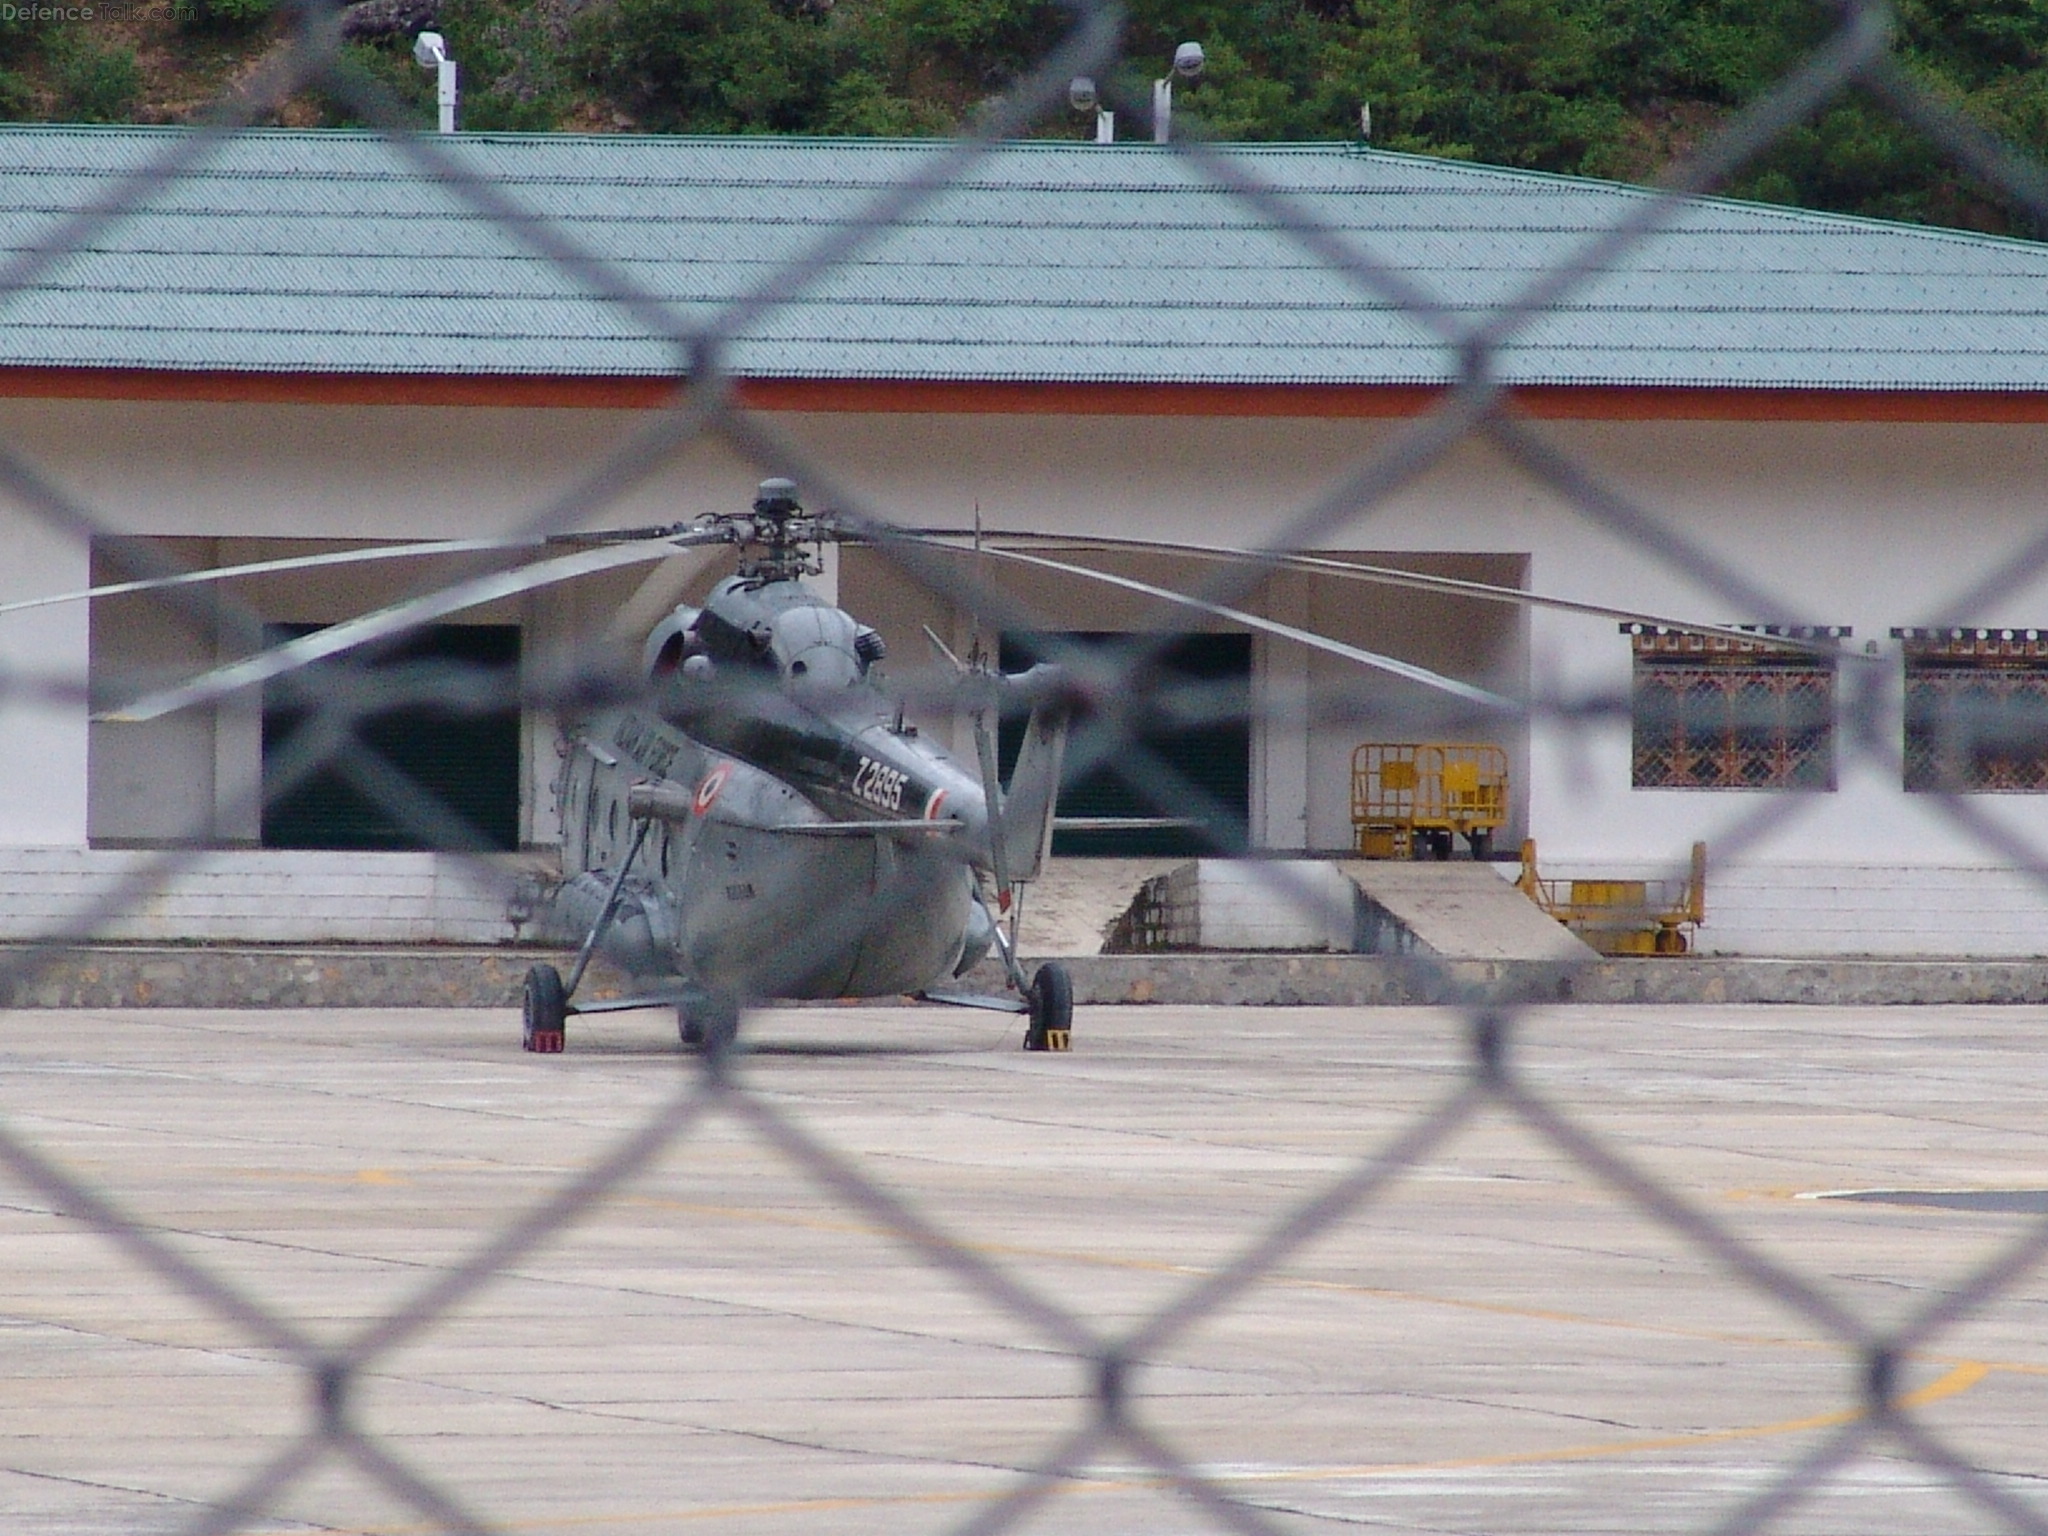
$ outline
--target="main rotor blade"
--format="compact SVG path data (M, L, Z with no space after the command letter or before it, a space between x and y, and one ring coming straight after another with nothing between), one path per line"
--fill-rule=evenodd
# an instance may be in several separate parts
M1755 643L1757 632L1728 625L1695 622L1492 584L1294 552L1262 552L1248 549L1112 536L1051 534L1035 532L988 531L983 539L1024 539L1055 544L1064 550L1094 548L1151 552L1233 563L1252 563L1378 585L1400 587L1443 595L1547 609ZM1810 648L1795 637L1772 637L1773 645L1793 649ZM1834 646L1812 643L1810 649L1831 656L1837 653ZM959 530L947 530L947 536L963 536Z
M290 557L122 582L0 604L0 616L19 611L91 599L221 581L241 577L304 570L355 563L543 547L547 540L536 538L437 541Z
M607 643L618 646L637 656L650 631L680 603L687 587L717 559L717 549L700 545L673 553L646 575L636 590L617 610L605 630Z
M713 532L640 544L608 545L476 578L321 630L93 717L101 722L140 723L191 707L213 703L240 691L272 681L314 663L486 603L619 566L669 558L679 546L722 541L723 533Z
M1149 596L1292 641L1501 712L1521 714L1523 707L1504 696L1398 659L1359 648L1244 611L1212 603L1151 584L1073 564L984 545L980 554L1074 575Z

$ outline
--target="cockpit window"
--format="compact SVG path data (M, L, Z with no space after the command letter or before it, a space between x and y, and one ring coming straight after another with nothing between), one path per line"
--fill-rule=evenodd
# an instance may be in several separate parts
M716 663L722 665L768 669L776 666L771 643L764 626L754 630L741 629L707 608L697 619L695 629L707 655Z
M686 636L680 631L665 638L655 652L648 669L650 676L659 679L672 675L681 665L686 645Z

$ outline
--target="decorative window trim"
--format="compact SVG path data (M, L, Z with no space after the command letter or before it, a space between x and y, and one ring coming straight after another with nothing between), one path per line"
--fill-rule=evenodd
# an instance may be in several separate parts
M1619 630L1632 638L1632 786L1639 789L1826 792L1835 790L1835 692L1840 643L1853 635L1847 626L1736 626L1754 639L1627 622Z
M1896 628L1891 637L1901 641L1904 703L1902 725L1902 787L1909 793L2048 794L2048 629Z

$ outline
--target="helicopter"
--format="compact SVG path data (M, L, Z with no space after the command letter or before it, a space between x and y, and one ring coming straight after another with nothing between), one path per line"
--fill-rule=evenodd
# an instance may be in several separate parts
M565 723L553 789L562 831L562 873L546 926L577 949L566 975L550 963L532 965L522 984L522 1047L538 1055L563 1052L574 1016L673 1007L683 1044L715 1055L736 1040L742 1002L904 996L1024 1015L1024 1049L1060 1053L1072 1048L1073 985L1066 967L1050 959L1026 976L1016 945L1022 888L1040 876L1050 850L1068 732L1089 691L1057 661L1005 675L977 651L963 661L925 631L953 667L974 721L975 760L966 763L915 727L874 670L888 652L882 636L808 586L824 543L892 541L957 555L960 529L875 530L851 518L805 512L789 479L767 479L746 513L710 513L688 523L596 534L430 542L295 557L135 580L1 605L0 614L50 603L361 561L581 545L570 552L487 573L310 633L94 715L95 720L142 721L218 701L462 610L626 564L737 550L736 568L698 605L676 604L650 626L630 690ZM1054 557L1077 546L1156 551L1515 605L1531 605L1747 639L1740 627L1692 623L1478 582L1297 552L1245 550L1123 537L1006 533L986 541L973 529L973 555L1080 577L1322 651L1506 717L1524 712L1522 701L1248 611ZM592 961L601 954L634 980L626 997L580 998ZM1028 714L1008 783L1001 782L991 717ZM955 987L993 950L1009 991L991 996ZM1121 819L1128 826L1190 825L1163 817Z
M1043 664L1011 677L974 665L990 696L1035 700L1008 786L997 783L985 725L977 724L981 763L972 771L906 721L871 673L887 652L882 637L802 583L819 569L809 549L826 531L804 516L791 481L763 481L749 517L719 525L743 550L737 573L717 583L702 607L679 606L654 628L642 651L648 701L602 712L569 728L555 790L563 829L563 881L553 904L557 928L584 935L568 977L544 963L528 971L523 992L523 1046L530 1052L560 1052L569 1015L675 1004L684 1043L716 1051L731 1042L740 997L807 999L916 995L1026 1013L1025 1049L1064 1052L1071 1041L1072 985L1064 965L1048 960L1027 979L995 912L1013 908L1016 888L1036 878L1048 853L1070 711L1059 668ZM580 1004L573 998L596 952L635 976L663 979L653 992ZM994 947L999 950L1014 1000L950 993L943 984L960 979Z

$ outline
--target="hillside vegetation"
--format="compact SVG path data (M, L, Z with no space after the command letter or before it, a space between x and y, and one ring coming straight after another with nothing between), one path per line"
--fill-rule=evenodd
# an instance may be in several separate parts
M1183 39L1203 42L1210 67L1176 99L1217 138L1274 141L1356 139L1365 103L1380 147L1627 181L1647 179L1797 64L1836 25L1836 12L1814 0L1130 0L1125 66L1105 73L1136 103ZM431 17L463 68L465 129L922 136L946 133L1043 55L1073 21L1057 0L376 0L349 13L348 61L392 90L423 125L432 119L430 82L409 58L410 31ZM283 36L275 0L99 0L43 21L0 21L0 117L40 120L182 122L253 69ZM2016 234L2033 230L2009 202L1959 172L1937 148L1862 97L1847 96L1796 128L1727 188L1738 196ZM2048 0L1901 0L1898 56L1910 71L1986 126L2040 155L2048 152ZM273 120L306 127L356 122L346 105L310 92L283 105ZM1088 137L1090 125L1063 110L1036 129L1043 137ZM1147 136L1144 112L1123 118L1126 138Z

